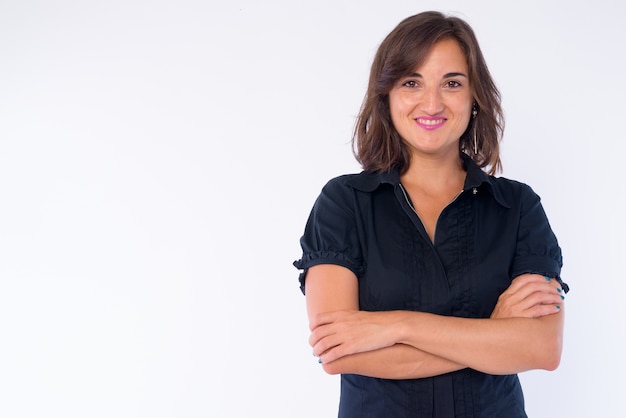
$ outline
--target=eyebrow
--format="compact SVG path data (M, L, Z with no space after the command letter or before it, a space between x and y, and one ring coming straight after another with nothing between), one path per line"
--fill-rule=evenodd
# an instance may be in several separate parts
M467 78L469 77L465 74L460 72L451 72L444 75L443 78L458 77L463 77ZM419 73L415 72L411 74L410 73L409 77L414 77L423 78L423 76Z

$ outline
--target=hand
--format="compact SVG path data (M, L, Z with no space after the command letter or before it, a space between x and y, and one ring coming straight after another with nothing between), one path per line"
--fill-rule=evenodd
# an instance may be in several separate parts
M393 338L393 312L374 312L346 310L323 313L316 315L310 325L312 331L309 342L313 349L313 354L319 357L323 363L329 363L345 356L362 352L371 351L391 346L396 343Z
M564 297L564 293L556 280L548 280L542 276L534 274L525 274L514 279L511 284L499 297L495 308L491 315L491 318L505 318L516 317L535 318L560 312Z

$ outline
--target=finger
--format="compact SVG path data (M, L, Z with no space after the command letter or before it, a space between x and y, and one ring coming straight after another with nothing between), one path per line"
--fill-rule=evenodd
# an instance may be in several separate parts
M334 336L330 336L318 342L313 348L313 353L315 353L323 363L329 363L340 358L353 353L356 352L350 341L344 341Z
M544 285L549 282L545 277L540 275L534 274L526 274L517 277L512 281L510 286L505 292L509 291L512 292L516 292L530 285L536 284L537 285Z
M559 294L563 294L561 283L557 280L556 279L549 276L543 276L544 279L548 285L556 290Z
M530 280L523 280L517 283L524 283L522 287L518 287L516 293L509 290L501 295L495 308L491 316L495 318L518 317L526 317L530 318L543 314L544 308L536 308L536 306L543 305L557 305L563 302L564 296L559 292L559 288L549 284L544 278L542 281ZM555 311L549 309L549 313L554 313ZM542 311L537 313L537 309Z
M534 318L538 318L544 316L555 314L560 312L562 308L562 304L548 304L544 305L536 305L531 308L527 311L528 317Z
M313 349L313 352L320 356L324 353L334 349L339 346L343 346L343 350L348 349L359 341L359 339L355 334L353 328L344 326L340 324L331 324L329 325L324 325L315 329L311 334L309 338L309 342Z
M334 335L330 335L319 338L316 336L311 336L309 340L314 354L319 357L325 352L331 349L340 343L339 339Z
M309 337L309 344L313 347L319 344L322 339L327 338L331 335L335 333L334 327L331 324L319 326L312 331Z
M551 304L556 305L561 304L565 297L561 295L555 292L555 293L536 292L527 298L530 304L535 305L542 305Z
M548 276L545 276L545 278L549 283L552 287L556 289L558 293L563 294L564 294L562 287L559 281L553 278L549 278Z
M511 287L519 286L520 287L526 284L534 282L542 282L546 280L543 276L536 274L524 274L514 278L511 283Z
M526 307L532 305L534 299L542 296L540 295L551 295L558 298L556 290L545 283L538 283L528 283L514 291L509 289L499 296L499 303L511 306L522 304Z
M517 297L524 296L519 302L522 306L529 307L534 305L547 304L560 304L564 299L564 295L556 288L550 285L536 284L529 284L518 292Z
M557 281L552 281L548 278L544 278L543 276L534 275L532 276L520 276L520 280L516 279L516 282L501 295L506 298L511 297L515 300L521 300L536 292L555 293L559 293L560 286Z
M340 346L336 346L332 348L323 352L318 356L321 363L326 364L327 364L340 358L344 356L345 355L341 353Z
M324 312L315 314L311 316L309 322L309 327L311 331L323 325L332 323L337 315L337 312L333 311L329 312Z

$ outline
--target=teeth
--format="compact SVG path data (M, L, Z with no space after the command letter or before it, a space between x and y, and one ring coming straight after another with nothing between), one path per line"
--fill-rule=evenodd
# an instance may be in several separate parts
M429 125L436 125L442 123L443 119L431 120L418 119L418 121L420 124Z

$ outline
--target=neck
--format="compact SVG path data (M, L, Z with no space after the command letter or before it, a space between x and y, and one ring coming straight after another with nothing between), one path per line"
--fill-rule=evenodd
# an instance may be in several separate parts
M466 172L464 170L462 161L458 153L456 155L443 158L431 157L419 157L414 155L411 161L409 168L401 177L402 183L406 185L412 185L424 190L441 190L456 189L460 191L464 184Z

